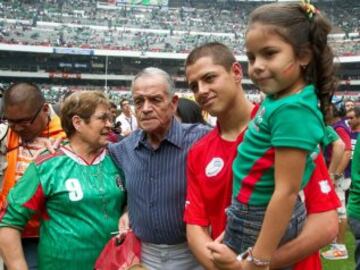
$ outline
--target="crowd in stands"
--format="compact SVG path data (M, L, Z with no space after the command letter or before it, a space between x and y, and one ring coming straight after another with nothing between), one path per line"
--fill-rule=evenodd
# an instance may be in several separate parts
M82 1L66 0L62 1L48 0L30 4L17 1L2 2L0 12L0 42L4 43L67 47L75 47L101 49L147 51L175 53L186 53L199 44L216 40L225 44L234 49L236 54L243 54L243 35L247 19L247 14L258 4L250 3L242 3L241 8L236 6L229 10L225 4L222 8L210 6L206 9L202 9L190 7L173 8L155 7L150 8L129 6L123 6L108 8L97 1ZM335 7L335 3L320 7L330 17L334 26L334 33L343 33L346 40L334 40L332 43L337 55L360 55L360 45L359 37L355 38L350 33L359 33L359 25L360 7L349 5L347 1L340 2L341 9Z
M110 100L117 104L123 99L128 99L126 100L132 101L131 91L130 91L129 87L123 86L107 86L107 87L91 85L84 86L66 85L60 85L40 84L39 86L45 98L49 103L53 104L57 103L67 96L72 92L88 90L97 91L105 91ZM360 97L352 92L339 92L335 95L337 99L341 99L351 100L360 105ZM245 92L247 98L251 101L255 103L260 103L262 99L259 90L255 89L250 89ZM193 94L187 89L177 88L176 92L178 96L193 99ZM3 89L7 88L8 84L0 84Z

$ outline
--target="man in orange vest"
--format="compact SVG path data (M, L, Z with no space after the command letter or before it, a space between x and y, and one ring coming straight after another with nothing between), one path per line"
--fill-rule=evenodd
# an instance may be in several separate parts
M2 215L6 202L6 198L10 190L23 174L30 163L42 149L47 148L59 138L65 138L65 134L62 129L59 117L53 113L49 105L46 101L39 88L35 85L31 83L15 83L6 90L3 97L3 113L5 123L7 123L9 127L7 134L3 141L5 148L5 152L1 154L6 155L5 160L6 164L1 164L4 168L2 186L0 197L0 215ZM26 259L30 269L37 269L37 248L39 233L39 224L38 217L34 217L27 225L22 233L22 242Z

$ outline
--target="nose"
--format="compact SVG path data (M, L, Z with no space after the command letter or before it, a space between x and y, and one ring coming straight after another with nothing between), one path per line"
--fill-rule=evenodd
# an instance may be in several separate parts
M209 92L209 88L207 83L201 82L199 82L198 89L198 94L200 95L207 94Z
M143 113L144 113L148 112L152 110L152 104L149 100L145 100L143 104L142 109Z
M256 58L251 66L252 69L256 72L263 71L265 66L264 63L261 58Z
M113 122L111 118L107 118L109 119L106 119L105 126L111 128L113 126Z

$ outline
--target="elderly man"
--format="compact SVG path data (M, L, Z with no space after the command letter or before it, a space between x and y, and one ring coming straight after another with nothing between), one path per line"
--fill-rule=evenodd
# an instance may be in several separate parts
M210 243L221 234L226 224L226 218L225 209L230 205L232 193L232 164L238 145L242 140L250 120L255 116L259 106L254 106L246 97L241 85L242 71L232 52L225 45L216 42L202 45L191 52L186 61L186 74L189 85L201 107L218 119L217 126L207 135L194 144L189 151L187 169L188 184L185 217L189 245L194 254L205 268L213 270L221 268L228 269L241 269L240 263L233 252L223 244ZM309 214L307 222L302 232L297 239L293 240L277 251L271 263L271 268L279 268L297 263L293 269L321 269L321 264L318 249L332 240L337 231L337 223L336 208L339 203L325 167L324 161L316 163L321 166L323 170L316 170L304 192L306 205Z
M60 119L54 114L52 114L49 106L46 102L40 90L36 85L29 83L17 83L12 85L5 91L3 99L4 113L4 118L10 128L4 141L6 146L6 163L5 170L3 174L3 182L0 197L0 203L1 211L4 211L4 207L6 203L6 198L10 190L22 175L30 163L41 149L49 147L57 138L65 138L65 134L61 128ZM29 222L22 233L22 243L24 250L26 260L30 269L37 269L37 252L39 221L35 218Z
M186 184L185 172L187 151L194 142L208 132L208 127L190 124L181 124L174 117L177 108L178 98L174 93L175 89L172 80L166 72L157 68L146 68L135 76L132 85L132 91L135 107L135 112L140 128L120 142L109 147L111 153L115 161L124 171L126 180L126 187L128 194L128 207L130 224L133 231L142 242L142 263L150 269L186 270L199 269L199 265L188 248L186 241L185 225L183 221L183 214L185 202Z

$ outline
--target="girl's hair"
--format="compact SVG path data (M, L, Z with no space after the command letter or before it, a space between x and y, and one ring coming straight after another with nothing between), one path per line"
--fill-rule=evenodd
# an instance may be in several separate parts
M261 6L257 8L250 14L249 30L252 24L257 23L263 24L271 27L271 30L277 34L293 47L294 52L297 57L305 56L310 51L312 58L309 64L304 70L304 75L306 82L314 84L316 88L316 93L320 101L320 108L324 116L330 105L333 94L337 86L337 80L335 76L334 56L332 50L328 44L327 37L331 30L331 26L327 19L320 14L318 10L314 9L312 11L308 8L313 6L309 4L295 3L274 3Z
M177 114L180 118L183 123L199 123L206 124L206 123L202 115L200 106L194 101L191 100L186 98L179 98L179 100L177 108Z

